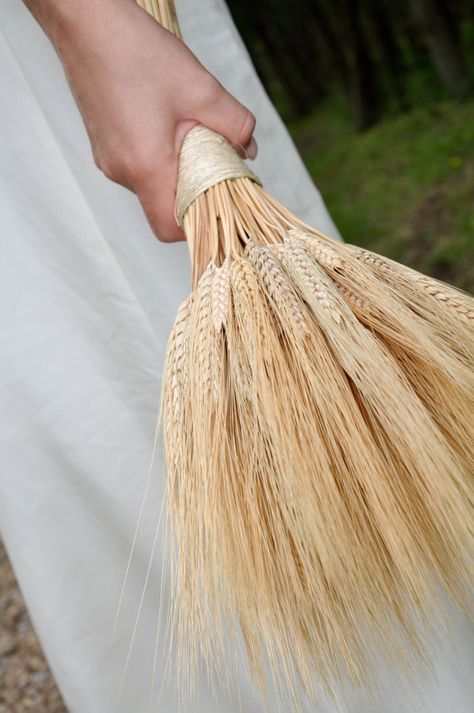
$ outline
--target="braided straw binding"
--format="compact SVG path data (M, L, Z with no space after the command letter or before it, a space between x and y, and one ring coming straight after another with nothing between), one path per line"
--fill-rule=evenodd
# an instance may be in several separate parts
M188 132L182 144L179 159L179 167L175 211L177 221L179 225L183 225L184 216L191 203L201 194L213 186L227 179L248 178L260 184L260 181L239 156L227 139L213 131L201 125L197 125Z

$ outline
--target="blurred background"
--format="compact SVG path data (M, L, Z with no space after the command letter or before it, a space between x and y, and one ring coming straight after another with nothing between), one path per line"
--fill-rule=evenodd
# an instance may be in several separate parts
M344 239L381 253L474 293L474 0L285 0L259 0L249 5L248 0L228 0L229 8L270 97L286 123Z

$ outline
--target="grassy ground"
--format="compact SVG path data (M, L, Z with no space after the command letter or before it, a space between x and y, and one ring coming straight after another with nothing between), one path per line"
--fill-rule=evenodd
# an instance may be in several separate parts
M345 240L372 249L438 278L452 283L470 292L474 292L474 103L434 105L386 120L364 134L355 133L341 104L331 102L320 108L313 116L290 126L290 130L316 183L324 196L329 209Z

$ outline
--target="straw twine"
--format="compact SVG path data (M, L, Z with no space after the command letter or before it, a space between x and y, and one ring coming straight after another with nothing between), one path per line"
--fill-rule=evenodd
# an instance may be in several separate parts
M178 224L182 226L185 212L193 201L202 193L213 186L227 179L248 178L258 183L261 182L241 159L228 141L222 136L202 125L197 125L187 133L180 150L175 212Z

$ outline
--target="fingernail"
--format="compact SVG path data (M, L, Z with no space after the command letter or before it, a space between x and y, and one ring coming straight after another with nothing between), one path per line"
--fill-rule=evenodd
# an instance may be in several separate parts
M248 145L245 147L246 157L251 160L255 159L256 155L257 155L258 147L256 142L254 138L252 137Z

